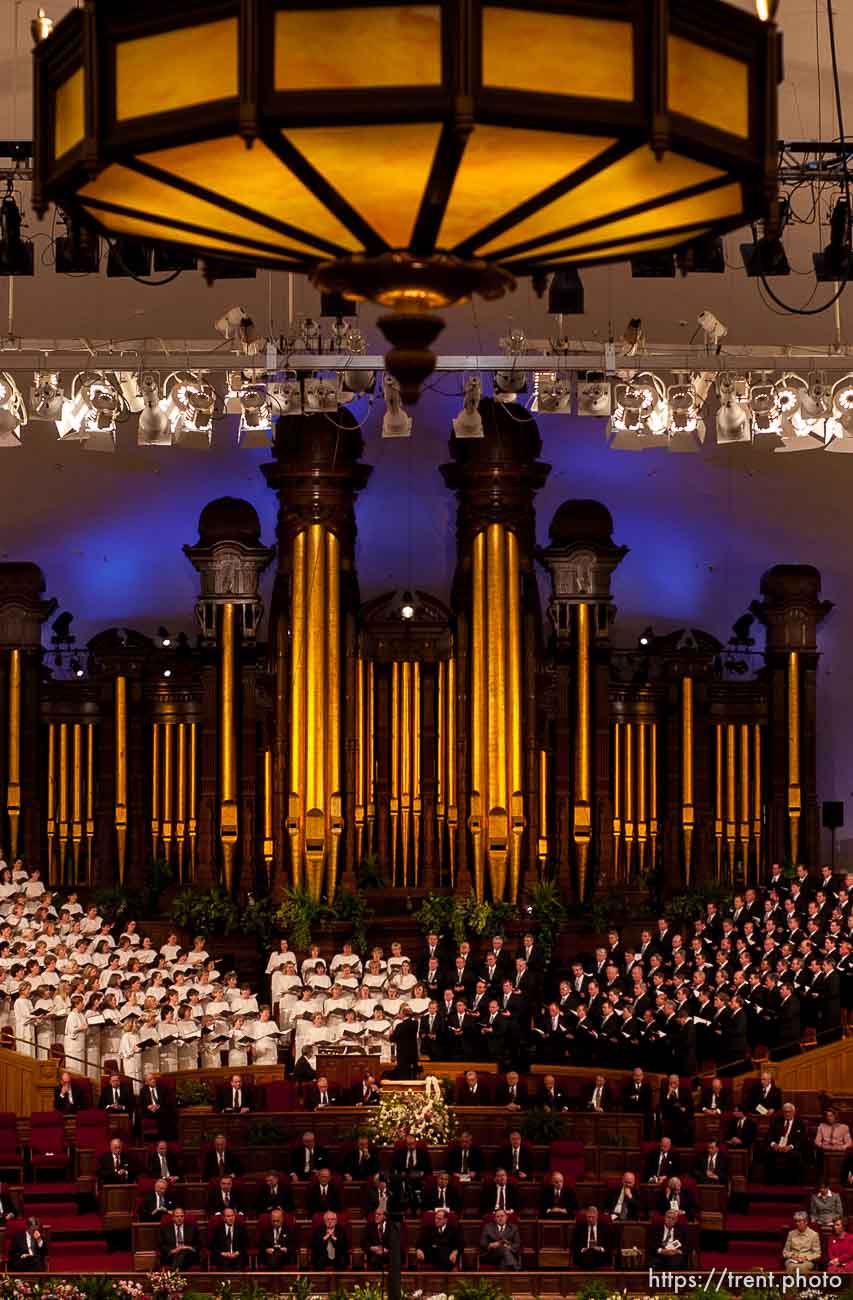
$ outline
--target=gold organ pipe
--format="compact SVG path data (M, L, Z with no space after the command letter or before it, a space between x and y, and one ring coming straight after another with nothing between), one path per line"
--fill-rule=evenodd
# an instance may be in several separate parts
M287 830L290 839L292 883L295 888L301 886L303 877L303 851L301 839L306 808L305 799L306 713L305 687L306 625L306 535L303 530L294 537L292 547L290 690L291 722L289 776L290 784L289 789Z
M455 884L456 838L458 819L458 811L456 799L456 663L452 653L447 663L447 682L446 701L447 707L445 732L446 736L446 799L448 834L448 858L451 887Z
M163 724L163 836L165 857L167 861L171 861L171 851L173 835L174 801L174 725L170 720Z
M354 815L356 832L356 850L358 861L362 860L365 854L364 841L366 802L366 782L365 778L366 760L365 746L366 742L365 709L365 663L362 657L358 655L356 663L356 782Z
M196 858L197 824L197 723L194 721L189 724L189 758L188 829L189 851L188 874L190 879L194 879Z
M343 798L341 772L341 747L342 725L340 591L339 541L337 535L330 530L325 530L326 574L326 603L325 620L326 642L325 680L327 690L328 718L326 737L327 780L325 789L328 833L326 841L328 859L326 887L329 898L334 898L337 890L340 850L343 834ZM322 694L322 685L317 683Z
M391 703L392 710L391 729L391 785L389 806L390 812L391 851L392 863L392 878L394 885L398 885L397 871L398 849L398 830L400 803L400 664L396 660L392 664L392 680Z
M17 858L21 807L21 714L22 662L20 649L14 647L9 655L8 710L8 762L7 807L11 853L10 862Z
M548 856L548 754L544 748L539 750L539 831L538 858L540 879L544 879Z
M399 708L400 730L400 803L401 859L402 883L405 888L410 883L408 878L411 823L412 793L412 663L404 660L400 666L400 704Z
M507 697L509 785L511 824L509 887L509 901L517 902L521 873L521 845L525 822L524 817L522 763L522 720L521 713L522 691L521 656L521 588L518 538L512 530L506 530L507 586Z
M613 843L613 871L615 879L619 879L621 863L622 817L622 724L618 721L614 723L613 736L613 821L612 825Z
M799 655L797 651L791 651L788 660L788 806L791 858L793 864L797 865L799 857L799 827L801 812L800 749L800 700Z
M647 724L640 722L637 726L637 829L639 870L644 870L648 831L647 806Z
M375 814L375 781L374 748L375 697L374 664L369 662L367 668L366 770L367 784L366 790L367 802L366 814L367 836L367 851L371 852L374 844L373 833Z
M436 756L436 800L437 846L440 877L440 883L444 883L441 873L444 862L444 831L446 819L446 759L445 748L447 741L445 722L447 683L447 665L442 659L437 666L437 715Z
M744 879L748 878L750 824L750 744L749 725L741 722L740 727L740 838Z
M94 744L95 728L93 722L86 723L87 741L86 751L87 755L86 788L86 824L85 829L87 845L86 852L86 883L91 884L92 866L92 856L94 832Z
M653 721L650 725L650 775L649 780L650 802L650 819L649 826L651 869L655 869L657 860L656 851L657 847L658 823L657 791L658 777L657 744L657 723Z
M186 826L187 806L186 802L187 786L187 724L180 721L177 725L177 757L176 761L177 777L177 791L175 837L177 843L179 878L182 882L184 878L184 862L186 838Z
M74 722L72 730L72 827L71 831L72 847L72 879L76 881L78 877L83 831L83 774L82 724Z
M152 726L152 782L151 786L152 796L151 832L152 838L152 857L155 862L159 856L160 834L160 806L161 802L160 781L160 738L161 724L154 722Z
M630 879L633 855L633 845L635 840L634 807L634 727L632 723L625 723L623 731L623 749L625 825L624 825L626 844L625 879Z
M222 850L224 883L227 891L232 893L234 882L234 871L238 834L236 725L237 659L237 607L231 601L223 603L221 619L220 708L220 839ZM166 829L166 818L171 819L171 806L164 810L164 837ZM164 755L164 788L166 780L167 760ZM171 738L168 723L165 737L167 744Z
M686 674L682 679L682 820L685 879L687 884L691 884L692 872L692 846L695 821L694 802L694 763L693 678Z
M729 878L733 880L735 865L736 819L736 736L734 724L726 724L726 833L729 856Z
M326 679L326 551L324 526L314 523L307 529L306 580L305 602L306 606L305 706L306 714L306 810L305 842L309 889L314 899L319 899L322 888L322 872L327 850L326 833L327 829L326 748L327 743L326 706L329 684Z
M273 815L273 756L272 751L269 747L264 750L263 785L264 793L263 816L263 855L266 867L268 883L271 878L274 856Z
M48 884L58 883L58 878L54 873L55 844L57 827L56 820L56 723L50 722L48 728L47 814L48 862Z
M486 738L487 716L486 693L486 638L484 606L485 600L485 531L480 531L474 539L472 550L471 711L471 743L472 787L470 817L475 895L480 902L484 897L485 873L485 836L488 805Z
M412 855L413 871L413 884L416 888L419 884L419 851L422 805L421 782L421 696L422 692L421 667L417 661L412 664L412 799L413 821Z
M718 883L722 881L723 875L723 727L718 722L715 726L715 834L716 856L716 878Z
M123 674L115 678L115 811L114 820L116 839L119 883L123 884L125 877L128 817L127 780L127 728L128 724L127 703L127 679Z
M591 787L591 723L590 672L590 610L588 604L581 602L576 607L576 630L577 652L576 678L577 684L577 725L575 767L575 781L574 834L578 875L578 888L581 899L585 898L587 869L592 830Z
M761 725L757 722L754 726L754 740L753 761L754 765L753 804L753 834L755 850L754 858L755 864L755 881L760 881L762 865L761 856L762 834L762 752Z
M69 835L69 806L68 796L69 792L68 771L68 724L62 722L59 726L59 845L60 849L59 876L60 881L64 881Z
M507 611L506 553L505 530L501 524L488 524L486 536L486 594L485 618L488 622L486 643L487 711L486 741L488 754L488 799L483 809L487 822L487 848L489 873L493 899L503 899L506 893L507 865L509 850L509 804L507 750L507 700L506 695Z

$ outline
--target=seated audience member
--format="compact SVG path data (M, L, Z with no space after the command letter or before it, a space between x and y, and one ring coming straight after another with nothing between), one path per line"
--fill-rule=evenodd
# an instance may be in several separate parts
M750 1088L745 1104L745 1108L748 1112L762 1116L767 1115L779 1109L782 1104L782 1095L781 1090L774 1082L772 1074L769 1070L761 1070L759 1081Z
M446 1163L446 1167L449 1173L464 1181L476 1180L482 1177L484 1165L484 1159L482 1148L474 1144L472 1135L469 1130L462 1130L458 1142L453 1145L448 1152Z
M823 1120L818 1126L814 1142L815 1147L820 1156L827 1152L846 1152L851 1149L852 1142L849 1126L845 1123L839 1122L837 1111L831 1106L824 1109Z
M513 1211L518 1208L518 1189L509 1179L505 1168L498 1166L495 1171L493 1180L485 1182L482 1189L480 1200L480 1216L495 1212L498 1208Z
M667 1179L680 1172L680 1168L677 1154L673 1149L672 1137L665 1136L660 1139L658 1147L647 1156L644 1173L644 1181L651 1183L665 1183Z
M306 1096L306 1107L311 1110L319 1109L338 1104L341 1099L337 1085L330 1085L328 1078L324 1076L318 1076L315 1082L309 1086Z
M8 1250L8 1267L10 1272L44 1272L47 1268L47 1244L42 1233L40 1222L37 1218L31 1217L27 1220L26 1229L13 1235Z
M243 1209L243 1199L240 1190L235 1187L233 1177L229 1175L225 1175L209 1187L206 1202L206 1208L208 1216L222 1215L229 1207L239 1214Z
M750 1149L755 1141L757 1133L756 1121L748 1115L739 1107L735 1107L725 1125L724 1139L729 1147Z
M376 1078L374 1074L367 1072L359 1083L353 1084L348 1101L350 1105L362 1106L378 1104L380 1099L380 1089Z
M661 1128L672 1137L674 1145L687 1145L692 1141L693 1125L693 1103L690 1089L681 1083L678 1074L671 1073L662 1087L658 1112Z
M657 1196L656 1207L658 1213L663 1214L671 1210L690 1219L695 1218L698 1212L698 1205L696 1199L689 1186L684 1186L680 1177L672 1176L660 1189Z
M843 1206L839 1193L831 1190L826 1180L822 1179L815 1191L811 1194L809 1204L809 1219L812 1227L819 1229L826 1229L831 1228L836 1219L843 1216Z
M623 1094L622 1107L624 1111L642 1115L650 1120L653 1108L653 1101L651 1088L645 1077L643 1069L636 1066L632 1071L632 1079L626 1086Z
M9 1220L23 1217L20 1202L17 1196L5 1182L0 1181L0 1224L5 1223Z
M392 1159L392 1171L403 1176L408 1179L422 1179L432 1173L432 1164L429 1151L424 1147L419 1146L417 1140L412 1135L408 1135L401 1146L396 1150Z
M615 1104L611 1089L603 1074L596 1074L595 1078L589 1083L584 1085L581 1091L581 1104L583 1109L597 1113L602 1113L613 1109Z
M377 1208L368 1216L362 1239L362 1246L365 1262L365 1266L368 1270L387 1271L389 1264L388 1224L386 1213L383 1209Z
M596 1270L609 1267L612 1261L609 1224L600 1217L597 1207L589 1206L577 1217L572 1240L572 1259L575 1266L587 1270Z
M828 1272L835 1274L848 1274L853 1272L853 1233L847 1230L843 1219L839 1216L834 1221L832 1227L832 1233L827 1249Z
M455 1104L461 1106L486 1105L490 1104L491 1098L486 1095L486 1091L476 1071L467 1069L462 1080L457 1083L455 1099Z
M244 1084L241 1074L233 1074L226 1085L219 1093L217 1109L222 1113L243 1114L248 1113L254 1109L254 1102L252 1089Z
M115 1072L109 1075L108 1083L102 1087L99 1100L99 1108L115 1113L130 1114L134 1107L134 1097L132 1083Z
M510 1131L508 1144L498 1149L495 1159L496 1165L504 1167L509 1175L521 1181L526 1181L531 1178L533 1171L532 1153L529 1146L523 1142L521 1133L519 1129L514 1129Z
M279 1206L270 1211L269 1221L260 1231L258 1239L258 1268L272 1271L295 1266L297 1259L297 1242L295 1232L285 1224L284 1213Z
M330 1162L328 1151L317 1143L315 1133L311 1130L307 1130L303 1133L299 1144L293 1149L291 1157L291 1180L309 1179L322 1167L328 1167Z
M561 1219L575 1216L577 1208L575 1193L566 1183L563 1173L558 1170L553 1170L545 1179L539 1200L538 1213L538 1218Z
M161 1222L158 1238L159 1259L162 1266L182 1272L199 1265L199 1244L198 1229L195 1223L186 1219L184 1208L177 1206L173 1211L170 1218Z
M515 1270L521 1268L521 1242L519 1228L514 1222L509 1222L505 1211L499 1210L483 1225L479 1245L481 1262L500 1269L510 1269Z
M163 1178L170 1185L182 1179L182 1168L179 1157L173 1152L169 1150L168 1142L164 1139L158 1139L149 1157L147 1168L148 1175L157 1178Z
M612 1221L622 1222L638 1220L639 1216L639 1200L636 1184L636 1174L632 1171L624 1171L620 1184L609 1191L605 1197L604 1210L609 1214Z
M234 1209L229 1207L215 1223L210 1234L210 1256L212 1267L221 1270L244 1270L248 1265L248 1234L246 1226L238 1217Z
M377 1208L383 1209L387 1215L389 1200L389 1192L387 1175L381 1170L375 1181L366 1184L362 1203L362 1210L365 1217L369 1217Z
M215 1135L212 1149L205 1153L202 1169L202 1177L205 1182L228 1174L238 1178L242 1173L242 1163L238 1155L229 1149L225 1135L220 1133Z
M805 1211L799 1210L793 1215L794 1225L787 1235L783 1250L783 1260L786 1273L810 1274L821 1258L822 1250L818 1233L808 1225L808 1219Z
M725 1186L728 1181L728 1159L726 1151L721 1149L716 1139L712 1138L708 1140L704 1154L696 1166L696 1177L698 1182L709 1184L717 1184Z
M499 1081L495 1090L494 1099L494 1105L506 1107L508 1110L515 1111L525 1108L528 1103L528 1093L527 1086L520 1079L519 1073L513 1069L506 1073L505 1078Z
M130 1184L133 1180L133 1175L129 1160L124 1148L123 1140L119 1138L113 1138L110 1142L108 1151L99 1156L97 1164L97 1176L99 1184Z
M158 1178L155 1182L153 1190L141 1202L139 1212L139 1219L147 1221L160 1221L164 1215L173 1213L176 1204L173 1196L165 1179Z
M339 1223L337 1213L330 1210L323 1215L322 1223L315 1228L311 1240L310 1253L312 1269L319 1271L332 1268L337 1271L349 1269L349 1245L346 1233Z
M679 1214L677 1210L667 1210L662 1224L651 1228L649 1236L649 1261L652 1266L670 1269L682 1269L686 1267L688 1259L688 1245L685 1226L679 1224Z
M416 1259L419 1266L435 1272L449 1272L461 1267L462 1247L462 1240L456 1225L449 1223L447 1213L440 1209L435 1211L432 1224L424 1224L417 1239L416 1250Z
M701 1114L721 1114L730 1110L731 1098L722 1081L719 1077L714 1077L709 1085L702 1089L699 1106Z
M140 1118L150 1118L157 1123L158 1134L163 1137L176 1136L176 1124L172 1101L173 1093L158 1083L155 1073L151 1070L146 1070L144 1076L138 1103Z
M568 1099L564 1089L558 1087L554 1074L546 1074L542 1079L540 1087L535 1099L535 1106L554 1111L564 1111L568 1109Z
M288 1213L292 1211L293 1204L289 1181L276 1170L271 1170L264 1176L264 1180L259 1189L257 1199L258 1214L270 1214L273 1209L279 1208Z
M309 1185L305 1197L306 1213L312 1218L315 1214L323 1214L329 1210L333 1210L338 1214L342 1208L341 1194L337 1184L332 1180L330 1168L326 1167L321 1167Z
M796 1115L796 1109L792 1103L786 1102L771 1121L767 1139L767 1156L768 1172L771 1177L783 1184L790 1185L802 1182L802 1178L806 1133L803 1123Z
M462 1208L462 1200L459 1192L450 1180L450 1175L445 1169L437 1173L434 1180L425 1188L423 1202L423 1210L428 1211L440 1208L457 1215L461 1214Z
M63 1070L60 1075L59 1083L54 1087L53 1108L63 1114L73 1114L84 1106L86 1102L80 1085L75 1083L69 1070Z
M369 1137L365 1134L360 1134L357 1139L355 1148L350 1151L344 1159L341 1169L345 1181L350 1182L354 1181L359 1182L374 1178L379 1173L379 1159L375 1150L371 1147Z

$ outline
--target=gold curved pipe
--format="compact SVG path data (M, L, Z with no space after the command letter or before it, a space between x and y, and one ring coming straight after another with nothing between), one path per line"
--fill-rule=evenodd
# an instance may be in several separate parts
M189 853L188 874L190 881L195 878L197 831L198 825L197 814L197 724L194 720L190 724L189 741L189 756L188 829Z
M171 862L172 850L174 806L174 723L168 721L163 724L163 837L164 856L167 862Z
M47 786L47 814L48 866L48 883L52 885L61 882L60 876L56 874L55 867L56 835L57 831L56 812L56 725L52 721L48 727L48 763Z
M748 880L750 825L750 744L749 724L741 722L740 727L740 818L739 835L741 847L744 880Z
M622 820L622 723L617 721L613 728L613 818L612 825L613 847L613 872L615 880L620 878L621 862Z
M177 725L177 755L176 764L177 786L175 837L177 847L179 879L183 882L185 871L184 859L185 855L187 806L186 798L187 790L187 724L180 721Z
M504 899L506 892L509 845L509 804L507 752L507 706L506 683L508 619L505 528L500 523L488 524L486 539L486 582L487 602L485 610L487 625L486 660L487 682L487 717L486 740L488 756L488 803L483 807L487 825L487 859L493 899Z
M22 665L20 648L13 648L9 655L8 705L8 761L7 806L11 854L10 862L17 858L21 807L21 701Z
M72 820L71 831L72 853L72 880L78 880L83 833L83 750L82 745L83 739L82 724L73 723L72 736Z
M412 882L415 887L419 887L419 853L422 810L421 771L421 701L422 687L420 662L413 662L412 669L412 856L413 878Z
M64 882L70 829L69 822L68 742L68 724L62 722L59 726L59 845L60 851L59 874L60 881Z
M238 634L236 605L230 601L223 604L221 618L220 699L220 839L222 853L224 885L230 894L234 887L234 872L238 838L237 774L237 740L236 727ZM164 807L164 838L168 819L169 833L171 837L171 805L167 811ZM164 756L164 797L167 765L172 762ZM167 723L166 742L171 739Z
M375 800L375 769L374 746L375 706L375 689L374 666L371 660L367 667L367 679L366 772L367 782L366 791L367 799L366 816L367 852L373 852L374 844Z

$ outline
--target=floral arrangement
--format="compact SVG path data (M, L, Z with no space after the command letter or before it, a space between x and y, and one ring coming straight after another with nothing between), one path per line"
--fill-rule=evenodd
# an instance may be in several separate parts
M148 1279L152 1295L159 1300L180 1300L187 1285L187 1280L178 1270L162 1269L150 1273Z
M116 1284L116 1288L121 1298L126 1298L126 1300L147 1300L146 1292L144 1284L140 1281L130 1280L119 1280Z
M28 1282L22 1278L6 1275L0 1282L0 1299L5 1300L84 1300L84 1292L70 1281Z
M456 1127L456 1121L445 1100L438 1080L429 1075L426 1088L422 1091L418 1089L403 1090L382 1096L375 1115L371 1115L368 1126L368 1131L374 1140L384 1144L396 1142L409 1135L431 1144L444 1144L453 1137Z

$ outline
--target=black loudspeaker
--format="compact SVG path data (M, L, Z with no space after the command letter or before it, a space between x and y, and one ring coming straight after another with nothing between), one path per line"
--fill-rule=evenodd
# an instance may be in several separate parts
M841 828L844 824L844 805L843 801L824 801L822 807L822 823L824 828L834 830Z

